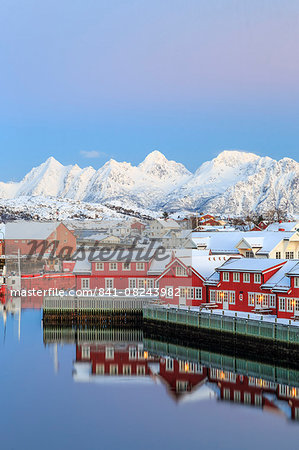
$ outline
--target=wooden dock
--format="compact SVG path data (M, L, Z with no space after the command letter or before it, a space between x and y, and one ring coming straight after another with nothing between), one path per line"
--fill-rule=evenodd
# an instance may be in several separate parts
M142 314L143 308L153 300L149 297L115 297L111 296L103 297L78 297L65 295L63 296L46 296L43 300L43 318L44 324L64 324L71 323L82 324L87 323L98 324L104 326L109 326L112 324L118 324L123 326L142 321Z
M254 339L258 339L270 342L275 342L299 345L299 327L297 326L284 324L262 320L246 319L241 317L216 314L209 312L198 311L152 305L144 305L143 312L143 319L147 322L154 322L157 326L183 328L187 331L197 330L214 331L223 334L227 334Z

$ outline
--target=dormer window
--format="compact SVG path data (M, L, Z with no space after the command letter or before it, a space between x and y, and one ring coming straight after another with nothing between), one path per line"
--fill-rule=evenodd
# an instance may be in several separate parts
M176 268L176 276L187 276L187 272L185 268L183 266L179 265L177 265Z

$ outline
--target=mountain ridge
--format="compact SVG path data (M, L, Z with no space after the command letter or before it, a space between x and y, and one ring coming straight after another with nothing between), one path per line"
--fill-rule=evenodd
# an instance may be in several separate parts
M39 196L47 198L64 198L83 202L121 205L130 208L143 208L154 211L165 209L169 211L194 210L207 211L220 214L242 214L253 211L260 213L273 208L287 209L290 214L299 214L299 163L290 158L284 158L278 161L268 156L259 156L254 153L232 150L225 150L211 160L205 162L192 174L183 164L167 159L160 151L156 150L147 155L145 159L136 166L126 162L119 162L111 159L97 170L91 166L81 168L77 164L64 166L52 156L39 166L32 168L20 182L0 182L0 198L8 200L26 196L31 197Z

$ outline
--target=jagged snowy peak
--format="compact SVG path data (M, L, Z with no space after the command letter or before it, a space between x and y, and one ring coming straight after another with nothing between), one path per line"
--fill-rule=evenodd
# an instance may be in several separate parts
M286 157L278 162L268 157L260 157L256 155L239 152L224 152L215 159L202 165L191 180L179 189L174 191L167 199L166 203L170 209L198 209L214 213L237 214L253 211L262 212L277 207L286 208L290 214L299 212L299 163Z
M77 165L64 166L52 157L38 167L34 168L18 183L0 183L0 198L12 199L24 196L34 197L38 196L106 204L112 204L132 209L136 208L145 208L155 210L162 208L172 211L185 210L199 210L217 213L233 214L252 211L261 211L275 207L287 208L290 213L299 213L299 164L294 160L287 158L277 161L268 157L261 157L252 153L236 151L224 151L215 158L202 164L193 175L181 164L174 161L169 161L160 151L153 151L137 166L133 166L129 163L110 160L97 170L92 167L82 169Z
M155 150L156 151L151 152L138 167L143 172L148 175L156 178L160 182L170 181L177 182L177 179L190 177L192 174L187 170L183 164L172 161L167 160L165 156L159 151Z

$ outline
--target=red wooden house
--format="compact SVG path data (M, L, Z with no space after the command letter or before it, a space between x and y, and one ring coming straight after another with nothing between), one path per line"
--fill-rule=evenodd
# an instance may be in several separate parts
M277 296L277 304L276 313L278 318L289 319L299 318L299 261L288 260L274 276L267 281L263 287L270 289Z
M154 361L154 358L148 356L147 352L143 350L143 343L130 343L126 342L119 344L113 342L102 344L85 344L76 346L76 357L74 377L76 381L98 381L105 378L107 380L117 379L119 381L123 381L136 380L136 377L144 379L152 375L151 369L151 365Z
M56 248L54 252L57 255L64 256L66 251L70 257L76 249L76 237L63 223L51 222L33 222L17 221L6 225L5 238L5 251L6 255L26 255L31 254L36 255L41 254L46 257L51 254L52 251L55 245Z
M266 284L269 280L286 262L286 260L254 259L240 258L242 259L231 259L226 262L220 267L218 267L214 273L206 282L209 289L209 302L216 302L219 309L247 312L253 312L262 308L272 310L273 314L276 314L276 294L272 292L271 287Z
M159 365L159 379L167 388L169 394L177 401L182 400L186 395L190 396L196 391L204 386L208 378L208 370L209 369L197 362L193 362L175 359L167 357L168 358L160 358Z
M171 261L166 267L164 271L157 279L157 283L159 287L160 297L167 303L176 305L197 306L208 301L207 298L205 282L208 277L214 272L217 267L226 261L226 256L210 256L204 252L199 250L179 251L173 256Z
M128 289L132 291L134 289L154 289L157 276L161 274L165 266L170 259L170 252L161 257L155 256L155 250L145 251L142 254L137 249L126 253L127 257L122 256L120 252L112 252L111 255L103 255L90 258L88 255L85 260L76 262L73 272L76 276L76 283L77 289L110 289L123 290Z

